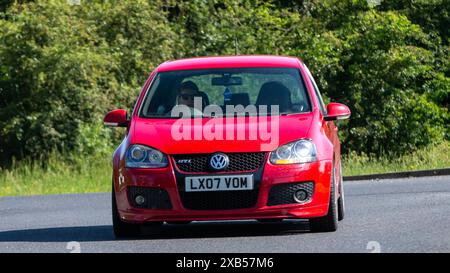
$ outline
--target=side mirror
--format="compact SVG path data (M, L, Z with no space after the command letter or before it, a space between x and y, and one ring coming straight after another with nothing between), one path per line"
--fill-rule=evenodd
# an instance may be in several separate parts
M341 120L349 118L351 114L350 110L346 105L338 103L329 103L327 106L327 116L323 118L327 121L334 120Z
M104 125L108 126L119 127L127 127L128 125L127 115L127 111L123 109L118 109L108 112L104 118Z

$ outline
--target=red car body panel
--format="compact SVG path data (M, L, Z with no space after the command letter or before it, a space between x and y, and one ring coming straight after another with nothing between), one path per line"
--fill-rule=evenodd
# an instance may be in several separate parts
M158 72L174 71L179 70L209 69L220 68L225 68L268 67L274 68L277 67L286 67L295 68L299 67L299 59L293 57L273 56L261 55L263 56L254 55L249 56L240 56L204 57L186 59L174 61L169 61L162 64L157 68Z
M328 211L332 165L337 169L336 174L340 174L340 144L337 133L337 128L332 121L326 121L319 107L318 98L314 95L313 85L307 74L303 63L298 58L273 56L232 56L228 57L211 57L187 59L163 63L153 71L141 91L130 119L125 138L113 155L113 181L118 210L122 221L140 223L148 221L224 220L275 218L311 218L325 216ZM256 206L246 209L218 210L191 210L184 208L179 195L175 175L176 166L172 160L172 155L179 154L211 153L218 152L269 152L275 149L261 150L261 142L244 140L216 140L212 141L198 140L190 140L174 141L171 136L171 127L178 119L151 119L138 117L137 112L150 85L154 76L159 72L181 70L220 68L242 68L244 67L284 67L297 68L301 74L311 99L312 111L308 113L293 114L279 117L279 137L278 146L304 138L313 140L317 150L317 161L310 163L283 165L272 165L266 157ZM307 203L270 206L266 205L270 188L278 183L313 181L315 186L313 198ZM168 167L156 169L134 169L125 167L125 156L127 148L133 144L142 144L159 150L169 156ZM132 207L127 195L127 186L136 186L162 188L168 192L173 209L141 209ZM248 125L252 122L248 117L232 122L227 129L237 133L239 125ZM208 118L193 119L193 132L200 130L204 124L208 122ZM228 124L224 118L215 118L220 122ZM248 134L250 126L246 126L244 131ZM336 188L341 179L335 179ZM269 123L273 121L269 118L265 122Z
M136 122L133 127L134 133L131 142L150 146L159 150L166 154L187 154L198 153L199 145L201 145L202 153L212 153L225 149L223 152L247 152L264 151L268 152L274 150L270 149L261 150L261 142L247 140L227 140L224 135L223 140L206 141L204 140L195 140L193 134L191 140L176 141L171 136L171 130L177 119L156 119L136 118ZM224 132L232 132L234 136L241 134L249 135L249 131L258 123L264 127L271 128L272 117L263 120L259 120L255 117L251 118L247 117L237 118L204 118L193 119L189 121L192 124L193 132L202 130L213 119L215 123L223 124ZM296 140L298 135L307 135L313 118L313 113L303 113L284 117L279 120L279 130L280 128L279 140L274 149L280 145Z

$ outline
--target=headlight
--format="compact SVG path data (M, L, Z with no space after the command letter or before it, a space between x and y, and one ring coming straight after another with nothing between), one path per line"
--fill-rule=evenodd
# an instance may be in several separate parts
M141 145L133 145L129 147L129 148L126 154L126 167L131 168L162 168L168 166L168 160L166 155L159 151L155 149Z
M281 146L271 153L270 158L270 162L273 164L288 164L303 163L314 162L316 159L316 149L314 143L309 140L303 139Z

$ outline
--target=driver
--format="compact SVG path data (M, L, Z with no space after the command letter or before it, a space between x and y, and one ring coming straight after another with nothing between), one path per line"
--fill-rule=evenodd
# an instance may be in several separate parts
M197 85L193 82L191 81L187 81L182 83L179 91L177 99L178 105L185 105L191 108L195 108L194 103L194 98L202 98L201 94L199 93L199 89ZM200 105L202 105L201 102Z
M203 99L198 87L194 82L190 81L186 81L181 84L177 97L177 104L173 110L182 111L178 108L177 110L176 108L181 106L185 106L189 107L190 115L195 116L202 116L202 99ZM197 105L195 104L195 100L198 100ZM195 106L199 106L201 108L196 108Z

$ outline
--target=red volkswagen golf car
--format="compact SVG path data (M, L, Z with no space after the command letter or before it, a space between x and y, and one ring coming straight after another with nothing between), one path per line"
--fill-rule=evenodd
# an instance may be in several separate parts
M335 120L349 118L350 112L347 106L337 103L325 105L314 80L305 64L297 58L274 56L230 56L196 58L165 62L155 69L143 87L132 112L128 115L126 110L120 109L109 112L104 119L104 125L126 127L126 135L113 155L112 198L113 224L115 235L119 237L139 234L141 225L160 225L164 223L188 223L192 221L255 219L261 221L280 221L284 219L309 219L311 231L325 232L337 230L338 221L344 219L344 193L341 170L340 147Z

